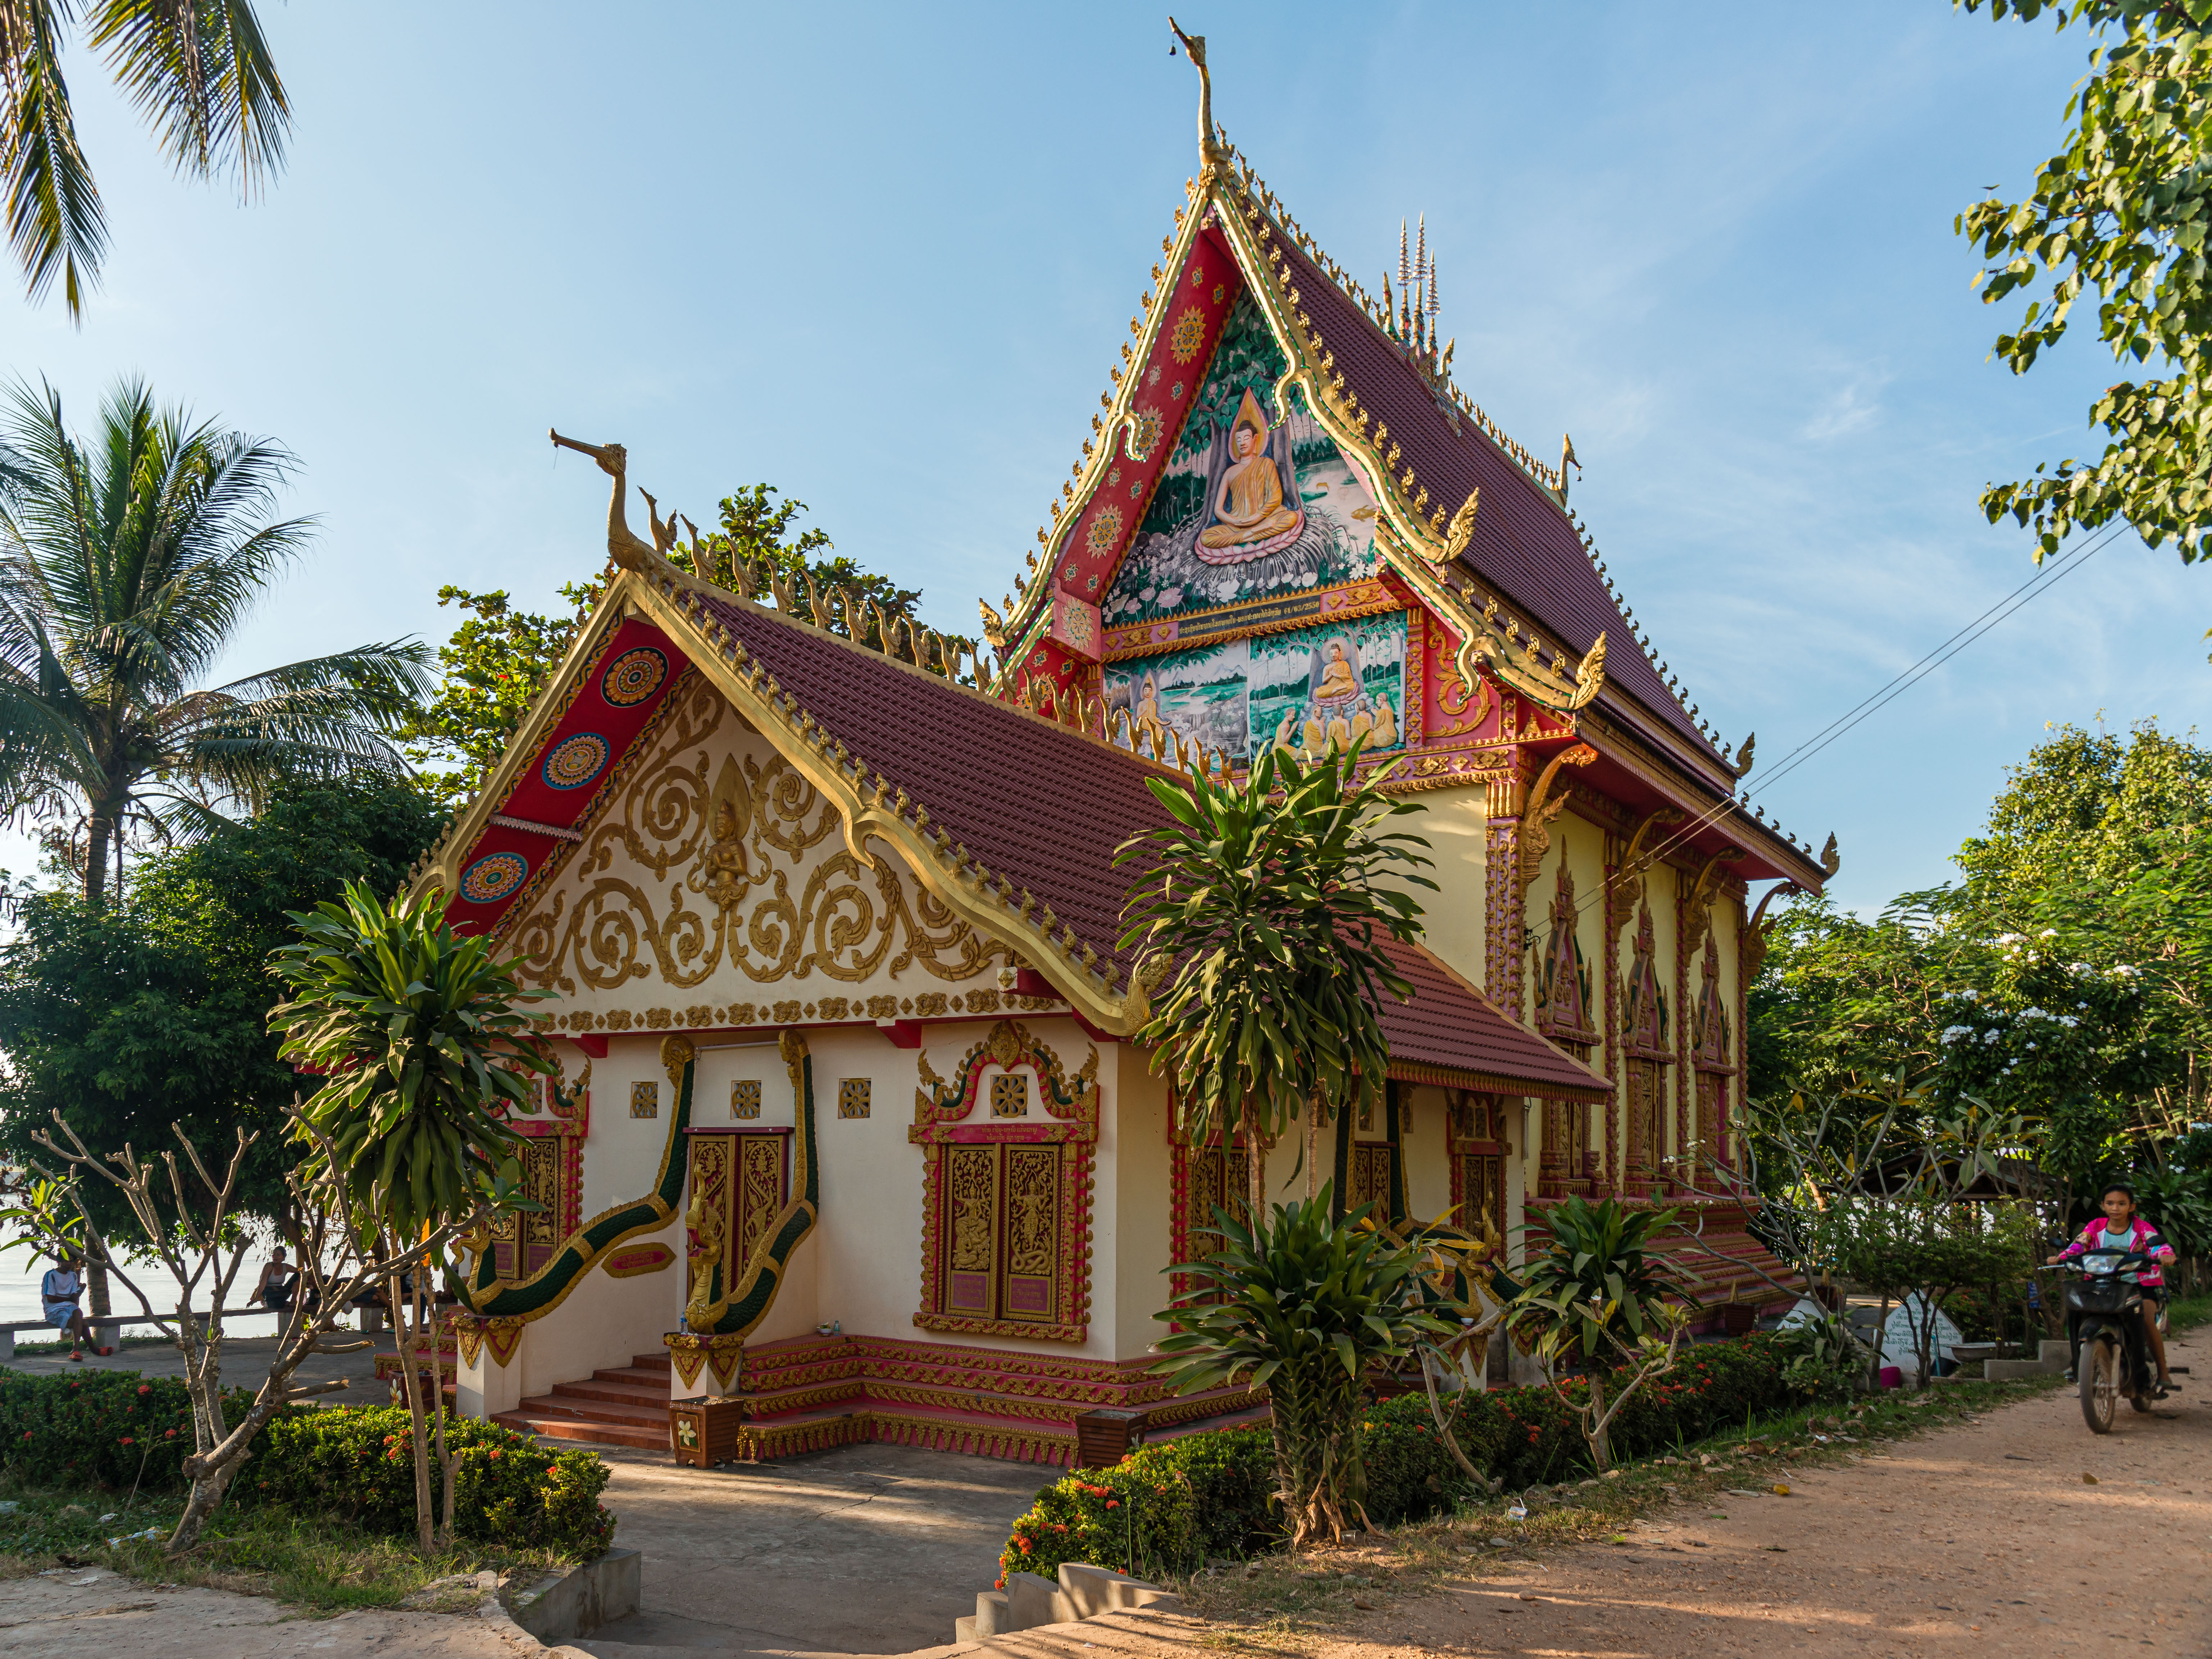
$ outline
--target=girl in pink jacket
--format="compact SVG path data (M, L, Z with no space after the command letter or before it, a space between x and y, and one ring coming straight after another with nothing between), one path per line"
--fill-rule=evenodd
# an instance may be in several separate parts
M2126 1277L2135 1279L2143 1291L2142 1313L2148 1340L2159 1370L2158 1388L2162 1393L2173 1388L2163 1340L2155 1319L2155 1310L2165 1299L2162 1274L2157 1264L2174 1261L2176 1254L2153 1226L2135 1213L2134 1189L2125 1182L2107 1183L2100 1196L2105 1218L2091 1222L2075 1243L2047 1259L2051 1264L2094 1250L2124 1250L2148 1254L2154 1264Z

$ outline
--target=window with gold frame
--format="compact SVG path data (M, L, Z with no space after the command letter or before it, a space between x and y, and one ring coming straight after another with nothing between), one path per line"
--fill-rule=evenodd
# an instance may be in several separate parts
M515 1147L525 1194L537 1207L531 1211L511 1211L494 1218L489 1228L494 1270L498 1279L512 1283L525 1280L550 1263L580 1219L581 1138L569 1135L530 1135L518 1138Z
M953 1316L1042 1325L1064 1322L1060 1305L1065 1229L1061 1224L1063 1150L1057 1144L957 1143L945 1146L939 1236L943 1253L939 1312Z

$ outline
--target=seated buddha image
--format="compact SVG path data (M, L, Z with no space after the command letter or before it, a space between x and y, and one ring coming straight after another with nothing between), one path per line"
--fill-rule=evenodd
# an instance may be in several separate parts
M1249 387L1244 392L1230 433L1231 463L1224 471L1211 505L1212 522L1199 534L1195 550L1201 560L1214 565L1236 563L1263 556L1296 540L1304 524L1303 506L1285 505L1285 482L1275 462L1266 452L1269 428Z
M1388 694L1369 694L1362 682L1357 647L1341 636L1332 638L1314 653L1304 708L1284 714L1274 734L1274 746L1313 760L1364 739L1369 750L1395 746L1401 740L1397 712Z
M1158 692L1155 678L1148 673L1144 677L1133 723L1134 736L1140 738L1149 732L1157 744L1165 739L1166 732L1160 713Z

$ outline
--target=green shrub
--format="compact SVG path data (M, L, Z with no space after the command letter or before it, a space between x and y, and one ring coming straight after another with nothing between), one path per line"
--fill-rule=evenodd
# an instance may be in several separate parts
M399 1407L301 1412L271 1424L234 1489L240 1500L281 1505L304 1515L327 1515L375 1531L405 1534L416 1528L415 1489L408 1413ZM605 1549L612 1538L616 1518L598 1500L611 1474L596 1454L579 1449L548 1451L528 1436L501 1425L468 1418L448 1420L447 1439L457 1460L455 1530L459 1537L589 1556Z
M180 1464L194 1448L190 1398L181 1380L111 1371L40 1376L0 1370L0 1470L25 1486L137 1489L147 1495L184 1489ZM231 1504L285 1508L305 1516L343 1519L373 1531L406 1534L415 1531L413 1471L404 1408L286 1407L264 1428L230 1492ZM447 1422L448 1439L456 1454L456 1525L460 1537L586 1556L606 1548L616 1519L598 1500L611 1475L596 1454L581 1450L546 1451L526 1435L489 1423L459 1418ZM226 1392L226 1410L234 1422L251 1406L250 1390Z
M1260 1426L1201 1432L1139 1449L1111 1470L1075 1472L1044 1489L1012 1528L1000 1572L1030 1571L1051 1578L1062 1561L1090 1562L1143 1576L1191 1572L1210 1558L1242 1557L1278 1547L1282 1540L1270 1431ZM1610 1434L1616 1459L1653 1455L1791 1405L1784 1352L1771 1334L1686 1348L1674 1370L1647 1383L1615 1419ZM1514 1490L1586 1470L1589 1452L1573 1414L1547 1387L1464 1392L1446 1401L1455 1436L1470 1460ZM1449 1509L1469 1493L1470 1482L1437 1431L1425 1395L1416 1393L1364 1407L1358 1424L1370 1517L1382 1526Z
M100 1370L65 1375L37 1375L0 1370L0 1468L22 1484L129 1488L134 1482L148 1494L183 1487L180 1464L194 1449L191 1407L182 1380ZM234 1422L251 1406L250 1390L226 1390L225 1409Z
M1211 1557L1241 1557L1272 1547L1279 1524L1269 1513L1275 1505L1276 1464L1271 1430L1260 1425L1197 1433L1139 1449L1111 1469L1075 1472L1040 1492L1031 1509L1014 1522L1001 1562L1001 1588L1007 1572L1027 1571L1051 1578L1062 1561L1091 1562L1127 1571L1134 1576L1190 1572Z

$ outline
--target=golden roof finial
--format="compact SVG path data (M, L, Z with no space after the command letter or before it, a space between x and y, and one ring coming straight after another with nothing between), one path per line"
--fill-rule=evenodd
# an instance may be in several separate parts
M1409 285L1412 280L1412 274L1409 257L1407 224L1401 217L1401 242L1399 258L1398 280L1401 289Z
M1206 61L1205 36L1186 34L1170 15L1170 26L1200 76L1200 94L1198 118L1203 168L1209 169L1218 167L1223 160L1223 154L1212 115L1210 70Z

